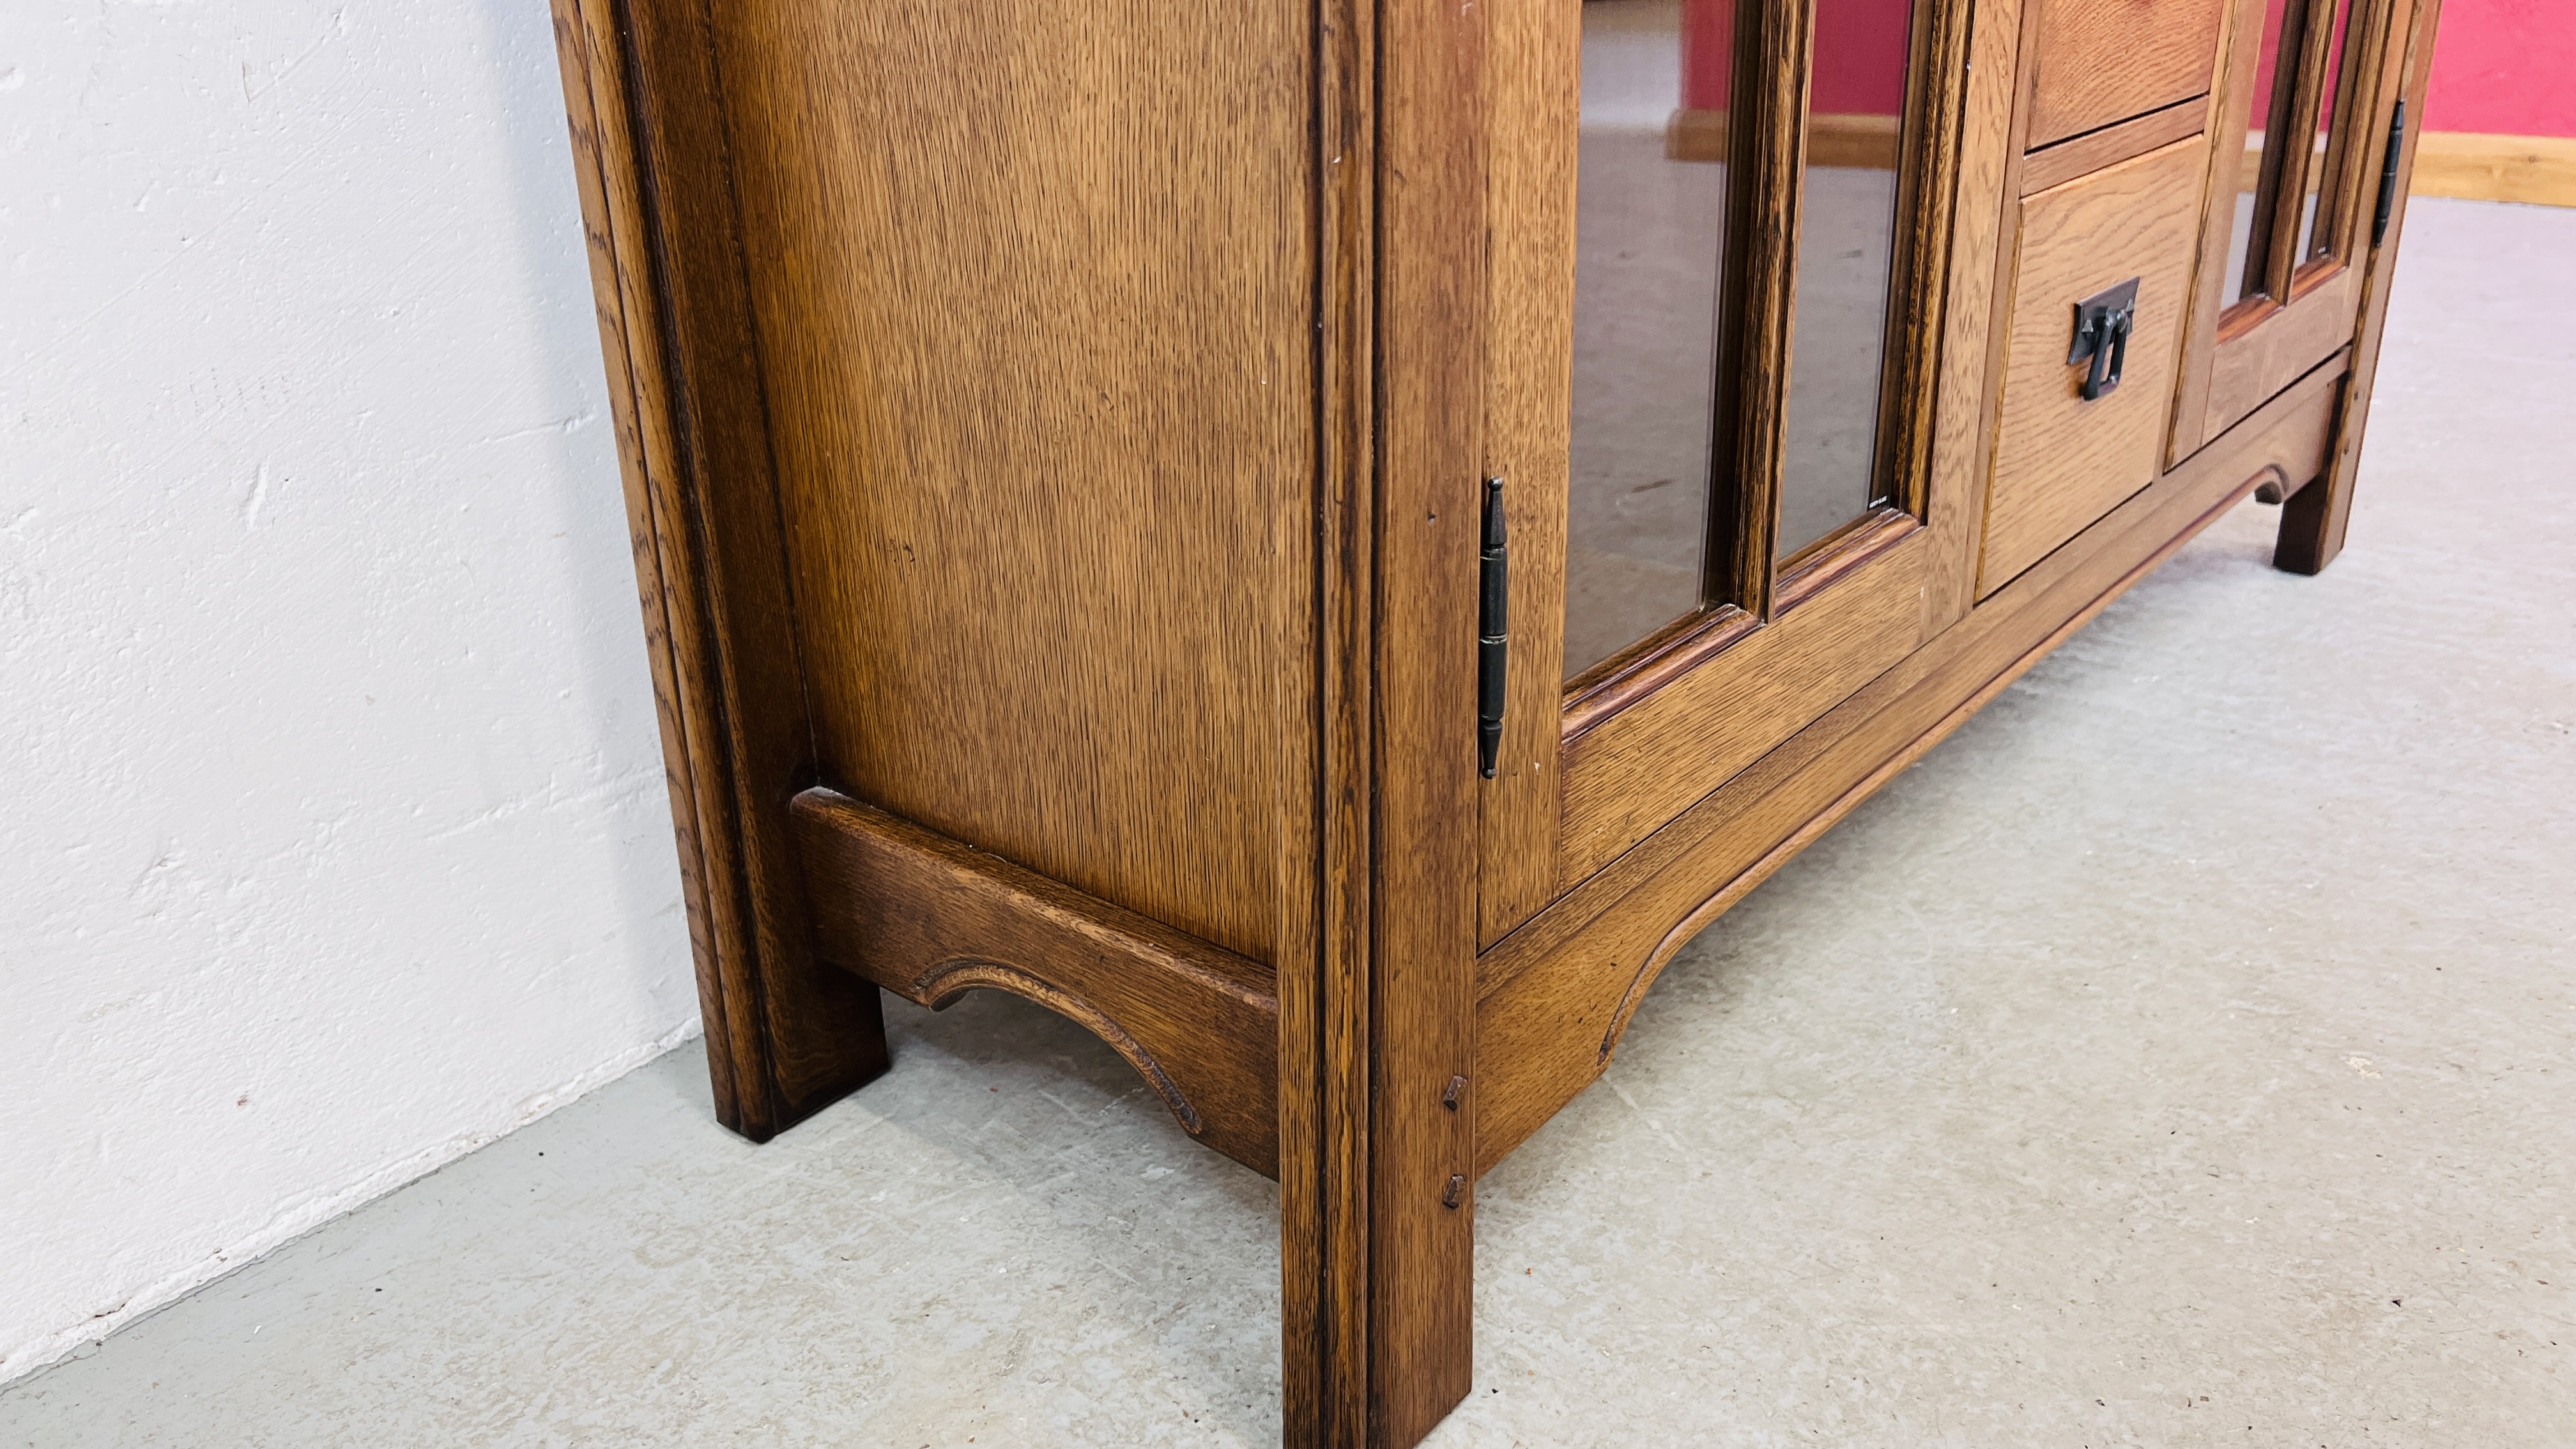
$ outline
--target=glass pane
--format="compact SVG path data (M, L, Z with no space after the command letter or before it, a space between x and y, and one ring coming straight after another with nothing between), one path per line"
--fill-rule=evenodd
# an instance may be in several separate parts
M1900 132L1911 29L1911 0L1817 0L1804 184L1776 551L1783 559L1886 501L1875 453L1895 233Z
M1699 607L1708 503L1719 265L1724 231L1726 107L1732 0L1590 0L1582 6L1582 86L1578 183L1568 558L1566 564L1566 671L1570 677Z
M2327 56L2327 73L2312 144L2312 153L2308 167L2299 246L2296 255L2302 262L2331 252L2331 235L2319 236L2320 192L2328 180L2328 150L2335 121L2348 101L2344 93L2344 63L2346 49L2352 38L2349 34L2350 0L2339 0L2334 13L2334 30Z
M2247 118L2246 157L2240 179L2228 259L2223 305L2265 293L2261 263L2250 256L2261 171L2259 157L2266 143L2264 123L2271 113L2281 38L2288 0L2268 0L2255 82L2242 93Z

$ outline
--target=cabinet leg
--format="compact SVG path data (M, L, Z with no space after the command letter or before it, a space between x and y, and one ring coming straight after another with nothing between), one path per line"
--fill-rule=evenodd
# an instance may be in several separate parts
M1285 840L1278 961L1284 1440L1293 1449L1411 1449L1471 1388L1477 913L1476 588L1481 558L1484 240L1470 219L1486 205L1479 140L1460 120L1483 96L1485 7L1445 0L1324 0L1318 30L1321 439L1308 646L1313 685L1284 687L1281 717L1316 729L1291 735L1285 800L1311 802Z
M2348 471L2338 468L2300 488L2283 502L2273 562L2277 569L2312 576L2322 571L2342 550L2351 507L2353 481Z
M699 971L705 1038L718 1122L753 1141L766 1141L883 1074L890 1063L879 987L809 959L800 962L799 980L781 980L776 972L740 1006L744 993L727 993L710 986L710 971L702 959Z
M1309 1048L1296 1069L1283 1062L1281 1171L1285 1443L1292 1449L1411 1449L1468 1393L1472 1382L1473 1205L1472 996L1436 975L1472 987L1466 973L1422 973L1409 983L1380 970L1373 1013L1360 992L1283 993L1283 1045L1303 1034ZM1322 1032L1300 1032L1322 1016Z
M816 958L811 948L806 903L788 866L787 811L737 809L740 796L706 787L675 770L672 778L673 808L716 1116L722 1126L763 1143L885 1072L889 1064L879 987Z

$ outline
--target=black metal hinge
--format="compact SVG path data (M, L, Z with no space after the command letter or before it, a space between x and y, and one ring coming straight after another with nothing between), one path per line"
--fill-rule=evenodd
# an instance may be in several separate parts
M2372 230L2372 247L2378 247L2382 243L2392 212L2397 187L2405 125L2405 100L2400 96L2395 105L2385 149Z
M1508 643L1508 543L1500 477L1486 478L1481 540L1478 673L1478 751L1481 776L1489 779L1496 775L1504 712Z

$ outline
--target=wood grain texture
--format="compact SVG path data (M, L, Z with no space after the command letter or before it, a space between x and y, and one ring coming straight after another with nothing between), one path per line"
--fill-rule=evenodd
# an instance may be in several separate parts
M2395 53L2388 48L2392 8L2382 0L2364 0L2353 6L2340 56L2331 56L2335 4L2314 0L2284 21L2283 55L2301 57L2295 74L2285 58L2269 101L2267 142L2261 154L2249 245L2248 288L2258 294L2226 310L2217 321L2202 409L2203 434L2216 433L2275 391L2324 349L2339 345L2351 335L2361 284L2345 268L2375 197L2378 145L2393 96ZM2312 137L2328 114L2335 118L2331 135L2314 146L2280 143L2283 137ZM2301 216L2314 193L2314 240L2301 239ZM2330 62L2340 68L2336 96L2326 93Z
M1507 476L1525 588L1561 537L1578 15L1540 1L1324 0L1305 10L1091 8L817 7L786 0L557 0L566 80L721 1115L764 1136L883 1068L876 989L835 961L928 1003L983 985L1036 998L1099 1032L1200 1138L1281 1178L1285 1436L1292 1445L1400 1449L1427 1434L1471 1383L1472 1178L1601 1070L1627 1017L1679 945L2256 479L2314 475L2334 411L2334 360L1972 610L1932 597L1964 569L1975 499L1997 220L2025 174L2011 109L2014 0L1957 0L1922 10L1900 162L1907 341L1886 393L1908 510L1879 515L1776 581L1765 519L1777 469L1803 168L1833 155L1803 119L1810 5L1759 0L1737 79L1754 119L1728 142L1745 183L1731 316L1729 587L1743 605L1574 707L1522 650L1507 748L1532 765L1527 799L1480 786L1474 769L1475 497L1485 471ZM1543 652L1550 621L1524 593L1513 632ZM1557 849L1558 811L1582 826L1578 854Z
M1804 0L1750 0L1737 11L1726 242L1721 260L1717 385L1711 443L1714 465L1703 558L1702 598L1712 605L1731 605L1763 620L1771 615L1790 358L1795 329L1797 259L1804 199L1805 126L1812 54L1813 7Z
M2271 103L2266 113L2266 140L2254 218L2248 242L2248 266L2261 274L2261 286L2248 289L2284 302L2292 296L2292 278L2304 259L2300 250L2305 198L2313 190L2325 159L2307 139L2317 135L2328 99L2326 87L2337 11L2348 0L2289 0L2284 12ZM2354 25L2351 34L2359 42L2368 26ZM2367 5L2356 7L2355 20L2363 20Z
M1450 1083L1476 1080L1477 808L1480 778L1475 747L1476 612L1486 375L1483 326L1487 295L1484 229L1459 223L1483 206L1485 8L1435 0L1385 0L1381 7L1377 309L1378 368L1373 785L1375 832L1370 870L1369 1339L1371 1443L1402 1449L1425 1436L1472 1387L1473 1200L1450 1185L1472 1174L1476 1090L1450 1100Z
M1848 578L1731 646L1724 654L1567 741L1563 767L1565 794L1558 851L1559 890L1569 889L1899 660L1916 645L1928 538L1919 528Z
M2259 155L2255 203L2250 214L2241 289L2244 298L2270 298L2276 303L2288 297L2302 192L2312 153L2289 140L2315 134L2313 110L2301 122L2302 97L2313 103L2320 78L2309 72L2308 41L2316 35L2316 13L2325 9L2330 24L2332 0L2283 0L2270 88L2250 98L2266 142Z
M2228 429L2322 357L2351 340L2361 278L2350 268L2330 265L2308 275L2311 284L2286 306L2266 306L2222 326L2210 358L2203 413L2204 427L2214 433Z
M1264 624L1278 559L1273 513L1313 477L1310 28L1283 7L810 5L799 0L729 0L711 12L769 407L820 777L923 825L1247 955L1272 956L1279 806L1258 763L1274 754L1271 679L1286 664Z
M2223 17L2219 70L2210 101L2208 167L2183 345L2179 357L2164 466L2170 467L2197 450L2211 434L2205 426L2209 379L2224 302L2234 285L2227 275L2232 235L2243 182L2241 162L2252 123L2253 84L2258 67L2267 0L2232 0ZM2259 150L2253 158L2259 172Z
M2317 209L2298 265L2314 266L2326 257L2343 264L2367 244L2367 229L2383 166L2385 127L2373 119L2387 115L2400 82L2396 71L2403 61L2403 40L2397 39L2402 5L2357 0L2348 18L2332 91L2324 97L2322 117L2331 118L2331 128L2304 181L2308 191L2317 195Z
M2318 242L2303 255L2294 240L2276 249L2264 299L2220 314L2209 359L2202 413L2204 433L2222 431L2304 371L2315 359L2353 339L2363 287L2360 273L2344 263L2365 250L2385 136L2399 86L2405 46L2389 43L2397 20L2395 0L2357 0L2349 19L2337 123L2321 154L2312 152L2274 177L2268 148L2264 184L2308 185L2324 172L2315 225ZM2279 196L2257 193L2257 218L2276 215L2282 232L2295 231L2304 197L2286 192ZM2297 93L2309 135L2316 130L2314 107L2324 105L2322 78ZM2326 67L2323 41L2311 47L2319 71Z
M2020 190L2023 195L2049 189L2180 140L2202 134L2208 114L2208 100L2202 96L2032 152L2022 166Z
M1287 862L1313 955L1280 973L1283 1320L1287 1443L1353 1449L1404 1449L1430 1430L1466 1390L1472 1371L1472 1203L1451 1189L1471 1164L1474 1092L1449 1089L1474 1071L1475 828L1474 618L1484 362L1479 341L1486 298L1482 229L1455 224L1481 209L1483 15L1442 5L1328 0L1315 12L1318 281L1315 539L1310 857Z
M2314 470L2323 456L2342 372L2337 359L2291 388L2238 430L2099 521L2076 546L2058 552L1559 901L1480 960L1480 1029L1487 1068L1477 1150L1478 1171L1489 1170L1600 1074L1638 1000L1688 939L1939 740L2204 526L2263 482Z
M969 989L1000 989L1040 1003L1092 1031L1126 1059L1190 1135L1267 1176L1277 1176L1277 1003L1272 969L826 789L801 791L793 803L794 831L818 955L924 1007L944 1008Z
M2010 344L1999 409L1979 584L1981 597L1994 591L2158 476L2206 168L2202 147L2192 138L2023 200L2014 290L2007 304ZM2080 394L2085 368L2065 362L2077 301L2133 276L2141 279L2121 387L2088 402Z
M2295 78L2285 62L2268 97L2254 94L2260 9L2248 1L2239 17L2219 95L2210 192L2204 214L2192 316L2180 370L2170 455L2179 458L2226 429L2354 334L2365 286L2345 261L2367 251L2381 153L2407 55L2398 0L2355 0L2347 26L2334 133L2323 149L2268 145L2260 151L2247 263L2259 283L2243 301L2225 303L2236 282L2224 266L2238 202L2230 174L2245 146L2248 116L2269 116L2275 134L2312 135L2325 100L2323 76L2331 9L2318 0L2315 16L2293 5L2299 33L2285 35L2284 54L2305 54L2319 75ZM2307 188L2319 191L2316 234L2323 244L2301 254L2296 237Z
M1941 418L1944 350L1981 339L1985 317L1957 319L1946 296L1962 217L1962 186L1969 181L1964 149L1971 110L1972 24L1977 0L1927 0L1914 6L1902 155L1895 200L1895 242L1890 270L1887 337L1875 429L1876 494L1896 512L1923 521L1947 504L1934 498L1935 490L1950 482L1933 468ZM1777 587L1777 608L1795 608L1844 567L1835 558L1872 546L1857 532L1833 540L1808 560L1784 566ZM1982 212L1989 203L1981 193L1965 203ZM1971 246L1988 245L1971 223Z
M1306 500L1312 570L1286 621L1305 649L1303 713L1281 749L1283 776L1297 791L1281 854L1280 1042L1283 1442L1293 1449L1365 1449L1371 1439L1369 1267L1370 941L1374 684L1376 481L1374 422L1378 171L1376 0L1320 0L1313 12L1314 190L1310 218L1318 256L1314 342L1316 470Z
M2038 40L2026 145L2037 148L2210 91L2224 0L2036 0Z
M1973 603L1991 432L1986 425L1996 392L1987 383L1991 368L2000 368L2004 330L1996 325L1995 299L2006 285L2002 270L2010 261L2003 239L2024 157L2013 126L2021 75L2015 61L2023 40L2020 0L1976 0L1972 11L1963 95L1948 275L1942 301L1936 408L1925 481L1925 525L1929 533L1920 638L1928 640L1962 619Z
M2576 138L2522 136L2456 132L2429 132L2408 146L2411 161L2410 194L2418 195L2576 208ZM2419 108L2410 102L2410 115Z
M819 966L805 947L804 910L786 847L784 800L811 765L774 488L763 433L765 415L740 279L740 237L718 135L719 92L693 6L673 3L555 0L554 19L665 759L718 1121L762 1141L885 1070L887 1059L875 989Z
M1900 164L1901 117L1896 115L1819 113L1807 117L1807 164L1814 166L1894 171ZM1684 108L1674 112L1666 128L1666 156L1674 161L1723 162L1729 158L1729 117L1725 110Z
M1542 907L1555 891L1552 847L1558 803L1572 382L1576 174L1581 57L1581 8L1543 0L1489 0L1486 225L1491 247L1487 271L1485 472L1502 478L1511 548L1510 651L1504 728L1495 777L1480 790L1479 941L1494 941Z
M2351 509L2409 188L2408 175L2425 144L2410 137L2401 149L2399 185L2386 232L2377 247L2357 251L2362 290L2353 345L2353 373L2337 424L2331 459L2321 479L2301 489L2297 478L2286 480L2290 494L2283 510L2274 563L2286 571L2313 575L2331 563L2343 547ZM2419 0L2391 15L2393 40L2388 53L2397 78L2387 89L2404 95L2409 114L2423 114L2441 0ZM2366 232L2356 239L2356 248L2369 245ZM2382 99L2393 106L2394 94Z
M1916 9L1889 305L1894 316L1877 433L1884 491L1902 506L1842 531L1779 573L1771 552L1795 301L1799 200L1811 156L1798 119L1807 49L1804 9L1777 3L1750 15L1738 45L1737 95L1765 97L1735 136L1721 375L1709 590L1734 598L1589 672L1566 692L1562 798L1554 841L1524 841L1532 855L1554 846L1554 891L1566 890L1900 657L1921 638L1929 546L1912 516L1927 510L1945 328L1911 321L1940 315L1951 268L1969 90L1970 0L1947 0Z

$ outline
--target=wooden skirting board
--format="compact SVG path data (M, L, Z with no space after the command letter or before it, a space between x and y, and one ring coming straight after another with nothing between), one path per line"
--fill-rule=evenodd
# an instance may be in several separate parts
M1889 170L1897 168L1900 138L1900 117L1891 115L1825 113L1809 116L1806 159L1810 166ZM1723 110L1686 108L1674 111L1667 127L1667 156L1675 160L1721 162L1728 160L1728 114Z
M2508 136L2479 133L2428 132L2418 141L2410 187L2412 195L2513 202L2564 207L2576 206L2576 138Z
M2534 137L2458 132L2427 132L2418 139L2409 190L2411 195L2568 207L2576 206L2576 138ZM2250 135L2240 189L2255 191L2262 161L2260 135Z
M2534 137L2458 132L2429 132L2418 141L2410 194L2576 208L2576 138ZM1807 158L1810 165L1894 170L1899 153L1898 117L1861 114L1820 114L1810 117ZM1667 156L1674 160L1724 162L1728 154L1728 120L1724 110L1676 109L1667 125ZM2244 186L2251 191L2260 165L2259 141L2248 148Z

